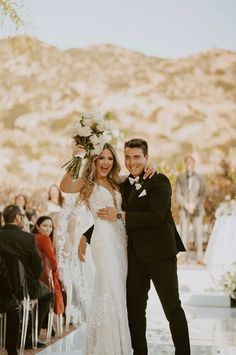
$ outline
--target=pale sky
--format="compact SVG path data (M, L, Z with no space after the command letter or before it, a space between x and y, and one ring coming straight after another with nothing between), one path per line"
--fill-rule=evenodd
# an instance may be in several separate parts
M236 51L236 0L27 0L23 14L26 25L26 32L46 42L57 46L61 48L84 47L95 44L108 43L134 50L159 57L172 58L184 57L193 54L212 48L222 48Z

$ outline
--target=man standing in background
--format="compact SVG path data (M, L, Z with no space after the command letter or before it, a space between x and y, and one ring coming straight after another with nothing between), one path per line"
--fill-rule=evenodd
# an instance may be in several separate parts
M187 156L184 161L185 165L185 172L177 178L176 185L176 195L177 201L179 205L179 213L181 233L182 239L188 252L189 248L190 226L192 225L193 230L196 249L196 253L197 263L203 264L203 252L202 248L203 244L203 224L204 208L205 188L205 184L202 176L195 172L195 159L191 156Z

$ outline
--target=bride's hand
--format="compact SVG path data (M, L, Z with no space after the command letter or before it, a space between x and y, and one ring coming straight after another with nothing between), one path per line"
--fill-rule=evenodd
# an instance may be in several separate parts
M81 262L85 262L85 258L87 245L87 241L85 236L83 235L82 234L78 248L78 255Z
M145 170L144 171L145 173L143 177L144 181L147 178L151 179L151 178L156 172L156 168L153 164L151 165L146 166Z
M72 156L75 157L79 157L83 158L86 153L86 152L83 146L81 145L77 145L73 144L73 145L72 149L73 147Z

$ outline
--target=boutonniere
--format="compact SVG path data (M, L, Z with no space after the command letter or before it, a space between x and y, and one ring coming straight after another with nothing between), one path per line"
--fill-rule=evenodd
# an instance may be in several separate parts
M144 181L143 182L139 182L135 183L135 187L137 191L138 190L141 188Z

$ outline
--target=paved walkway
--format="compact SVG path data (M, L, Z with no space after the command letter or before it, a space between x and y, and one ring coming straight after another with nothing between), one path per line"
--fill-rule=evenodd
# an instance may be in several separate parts
M193 262L187 265L180 265L178 271L181 297L188 321L190 334L192 355L236 355L236 308L230 308L230 304L228 299L222 292L217 289L216 281L211 272L204 267L197 265ZM147 336L149 347L149 355L174 355L174 351L168 325L163 312L159 301L153 288L150 289L147 313ZM82 351L85 331L85 326L82 326L40 352L40 355L65 353L69 355L75 354L82 355Z

